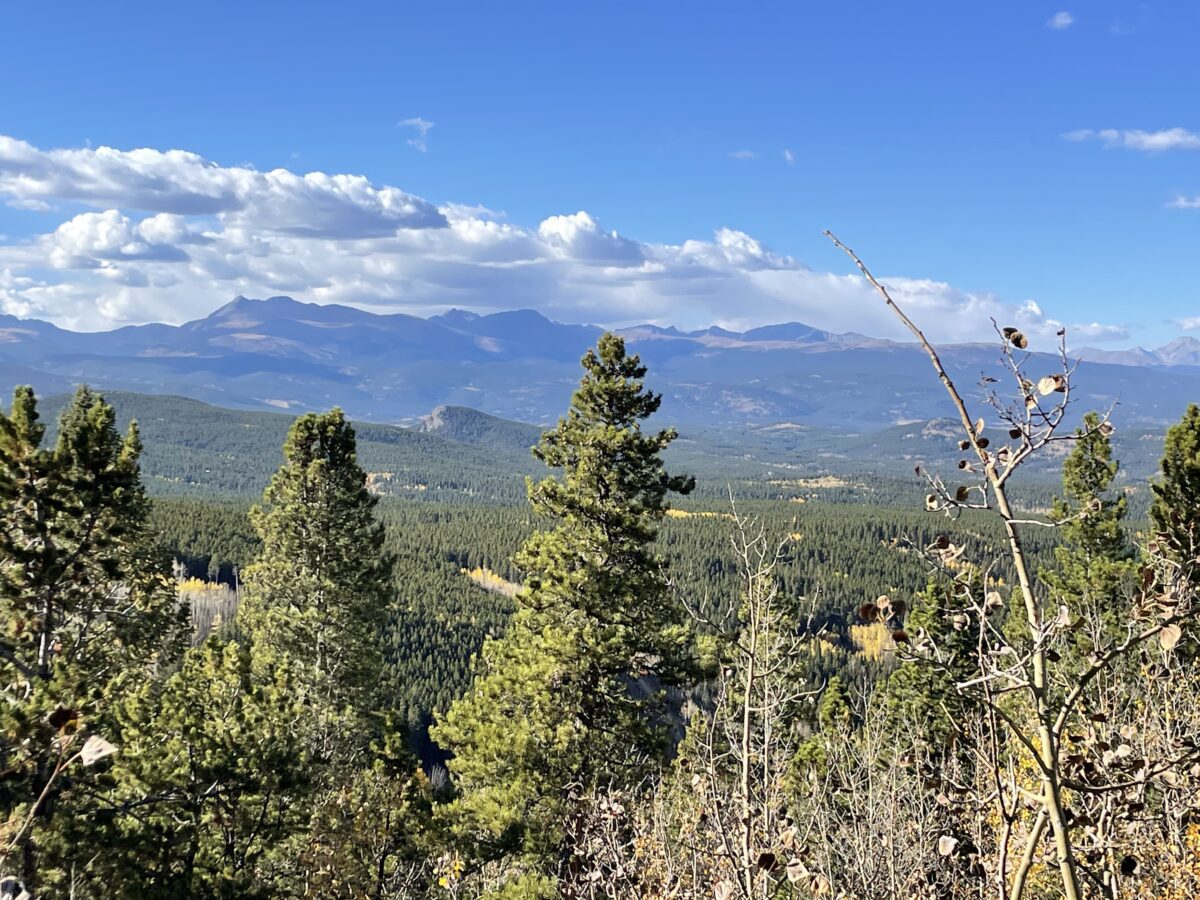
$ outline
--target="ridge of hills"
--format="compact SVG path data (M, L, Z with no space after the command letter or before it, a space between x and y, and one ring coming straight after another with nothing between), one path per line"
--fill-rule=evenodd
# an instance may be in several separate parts
M304 303L285 297L255 300L239 297L207 316L181 325L148 324L99 333L75 333L42 321L0 316L0 392L26 382L43 394L61 393L84 381L103 390L185 396L227 408L297 412L339 405L356 419L384 423L413 423L437 406L468 407L508 420L548 424L564 410L579 377L578 359L603 331L596 326L559 324L530 309L483 314L454 310L426 318L403 314L381 315L351 307ZM651 324L617 330L649 366L651 386L664 395L662 417L684 429L761 427L783 422L848 431L872 431L938 416L946 411L943 395L918 347L852 333L836 334L793 321L737 332L715 327L691 332ZM1200 394L1200 341L1187 337L1154 351L1080 351L1078 412L1120 401L1117 424L1161 427L1177 419L1188 403ZM999 372L1001 362L995 345L959 344L940 347L949 371L960 385L975 385L983 371ZM1051 353L1033 355L1030 365L1055 371L1058 359ZM983 389L970 389L968 399L979 399Z
M950 475L959 459L953 422L938 419L869 431L851 432L794 423L778 423L761 427L684 429L665 455L670 469L698 476L698 497L723 499L731 488L743 498L839 499L870 494L919 499L925 488L913 470L918 465ZM383 495L418 500L448 500L473 503L523 503L525 477L543 475L547 470L529 454L543 428L508 420L465 407L439 407L412 427L355 421L360 459L374 491ZM252 499L258 497L281 460L281 447L294 416L285 412L227 409L183 397L105 391L116 412L120 429L136 418L144 445L141 470L149 492L159 496L186 495ZM1141 485L1155 472L1162 449L1162 430L1149 427L1118 430L1113 442L1122 465L1119 484ZM1028 467L1029 481L1045 487L1058 484L1061 457L1047 454ZM51 428L68 399L66 394L43 398L38 407ZM1005 438L997 431L990 432L997 443Z

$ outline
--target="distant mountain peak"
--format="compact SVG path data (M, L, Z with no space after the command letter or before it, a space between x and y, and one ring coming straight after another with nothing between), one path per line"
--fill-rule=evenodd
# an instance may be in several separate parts
M442 313L430 317L428 321L438 322L449 327L455 327L477 321L480 317L480 314L470 311L457 308L452 308Z

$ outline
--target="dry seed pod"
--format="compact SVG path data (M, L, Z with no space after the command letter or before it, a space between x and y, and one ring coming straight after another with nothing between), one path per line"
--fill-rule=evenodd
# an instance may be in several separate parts
M773 871L778 865L777 855L769 851L765 851L759 854L757 861L757 867L765 871Z
M976 446L980 449L986 449L990 443L989 439L985 436L980 436L976 442Z
M970 490L969 487L964 485L957 488L955 495L955 500L960 503L964 502L968 499Z

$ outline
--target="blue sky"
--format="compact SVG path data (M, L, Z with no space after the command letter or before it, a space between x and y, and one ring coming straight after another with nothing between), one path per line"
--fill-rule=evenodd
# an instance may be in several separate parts
M447 306L535 306L563 319L748 324L799 318L832 328L855 327L849 267L819 235L828 226L859 251L948 339L975 336L992 313L1078 327L1076 343L1159 344L1200 325L1200 208L1187 208L1200 195L1199 4L1194 2L958 2L904 3L389 3L23 4L6 7L0 58L0 133L18 143L0 167L0 309L87 328L200 315L233 293L291 293L299 298L422 313ZM101 147L187 151L238 181L236 208L147 200L138 166L149 164L167 196L196 177L163 161L89 159ZM396 199L336 184L306 185L304 198L244 174L279 169L357 176L410 197L440 224L394 216ZM382 215L398 237L344 219L301 241L288 219L309 216L322 216L333 202ZM886 332L891 325L864 308L860 330Z

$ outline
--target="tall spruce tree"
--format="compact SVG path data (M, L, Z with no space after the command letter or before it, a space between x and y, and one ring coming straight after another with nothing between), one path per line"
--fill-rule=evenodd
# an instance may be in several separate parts
M264 492L262 505L252 510L251 519L263 545L244 577L245 598L238 612L238 624L255 647L269 646L312 667L319 698L338 711L351 710L358 717L377 709L383 664L381 631L385 623L392 594L392 558L383 550L384 530L373 514L378 500L366 488L366 475L358 463L354 430L338 408L323 414L306 414L295 421L283 446L284 462Z
M1155 529L1166 536L1168 552L1177 558L1194 558L1200 551L1200 406L1191 404L1180 421L1169 429L1166 436L1160 468L1161 478L1152 487L1154 498L1150 511L1150 516Z
M115 427L115 412L99 395L82 386L64 410L53 448L41 447L45 433L31 388L17 388L8 414L0 414L0 620L0 676L5 700L0 706L0 809L6 821L0 829L0 873L19 872L28 891L53 893L63 875L63 858L75 849L62 841L58 822L71 815L76 796L86 795L93 773L77 763L64 770L61 763L78 752L89 734L111 738L114 706L148 677L174 664L185 643L187 617L176 597L166 561L154 555L146 525L147 502L139 480L138 462L141 446L135 424L122 439Z
M665 511L667 492L689 493L695 481L666 474L660 454L677 435L672 428L645 434L642 423L658 410L662 398L644 388L645 368L616 335L606 334L583 358L584 375L566 416L535 447L535 457L563 473L527 486L533 511L556 522L553 528L532 534L516 558L527 577L506 636L485 642L476 679L466 696L454 703L431 734L455 755L450 764L459 796L440 811L469 853L481 860L507 858L521 863L500 896L540 896L571 861L570 827L582 797L599 784L628 783L645 771L638 766L663 751L655 683L681 674L689 633L671 596L660 559L651 547Z
M1063 497L1054 499L1050 517L1060 523L1061 544L1054 551L1056 566L1040 573L1058 601L1077 613L1086 612L1098 616L1112 637L1119 628L1121 610L1128 605L1126 590L1135 571L1133 546L1122 525L1128 509L1124 494L1114 494L1111 488L1120 466L1113 456L1109 431L1096 413L1088 413L1077 432L1074 448L1063 464Z
M113 822L109 855L90 866L89 875L109 884L114 896L285 897L307 895L319 885L335 886L340 896L389 896L379 891L404 875L399 857L412 854L410 832L416 794L407 757L395 752L396 738L380 715L382 671L381 630L391 597L391 558L382 550L383 530L373 514L377 499L366 490L366 475L357 463L354 431L339 410L299 417L286 437L283 462L251 517L262 547L246 574L234 641L214 637L188 654L181 672L161 686L148 686L123 710L122 723L130 754L118 763L109 800Z

